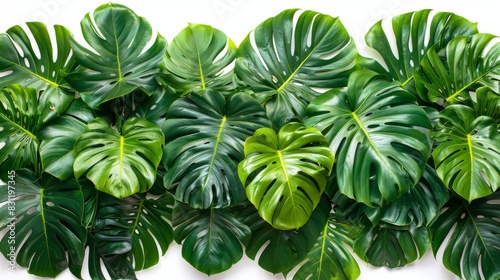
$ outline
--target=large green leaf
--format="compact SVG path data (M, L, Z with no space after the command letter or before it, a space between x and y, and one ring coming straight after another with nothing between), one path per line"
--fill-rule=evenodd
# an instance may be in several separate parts
M430 128L431 124L424 110L417 105L414 97L402 89L398 82L389 82L381 75L374 72L364 70L353 73L350 78L347 90L333 90L325 93L314 100L308 108L308 118L306 125L318 127L330 142L330 148L336 152L336 159L340 164L336 164L336 173L340 192L369 206L373 204L382 205L395 199L406 193L421 177L426 161L430 155L431 147L426 135L419 130L423 128Z
M251 237L251 232L249 227L231 213L234 209L230 208L216 209L212 207L209 209L194 209L182 203L177 203L174 209L173 216L173 222L175 239L177 243L182 244L182 256L194 267L200 271L209 275L219 273L228 269L242 258L243 252L242 245L248 244Z
M458 197L453 198L446 206L444 211L431 228L432 238L432 247L435 257L439 250L444 248L442 261L446 268L463 279L483 279L492 280L500 278L500 264L498 261L500 258L500 209L499 205L500 197L500 192L497 191L491 195L483 198L478 199L469 204L464 200Z
M129 221L133 221L135 216L130 217L122 208L123 201L101 192L93 193L96 197L96 209L95 218L88 236L89 258L88 263L89 273L92 279L106 279L101 268L103 264L112 279L136 279L132 263L132 248L133 238L130 231L131 226Z
M243 146L245 139L253 134L260 127L270 126L263 107L255 99L244 93L238 93L226 100L222 94L208 89L202 96L193 93L192 97L177 100L168 111L167 118L162 128L165 135L167 144L164 149L164 165L167 171L164 178L165 187L176 187L175 193L178 200L188 204L194 208L208 208L212 206L217 208L239 203L246 199L244 189L237 175L237 164L244 158L243 151Z
M345 86L349 75L353 68L357 54L354 43L339 19L312 11L299 11L295 9L289 9L282 12L278 15L263 22L243 40L238 50L235 72L241 80L253 90L258 100L265 105L269 117L275 126L279 128L292 119L302 119L305 115L307 105L322 91L317 89L327 89Z
M490 117L496 121L499 130L500 132L500 96L494 93L487 87L481 87L476 92L476 102L473 103L473 107L476 112L477 116L486 116Z
M0 192L0 218L0 230L13 227L15 231L14 244L9 238L11 234L5 234L0 242L0 250L7 259L13 245L17 250L16 262L23 267L27 267L29 273L46 277L55 277L61 272L69 267L71 271L76 277L81 278L80 274L85 252L84 248L86 241L86 229L82 226L83 202L82 190L76 181L70 180L62 182L50 176L38 178L30 171L24 169L18 171L15 177L15 184L9 186L9 192L5 191ZM1 189L7 190L7 186L2 184ZM14 210L8 208L14 206Z
M175 88L176 92L181 95L186 95L192 91L196 92L200 92L209 88L220 91L224 91L231 88L231 84L233 81L233 72L228 70L236 55L237 48L233 41L226 36L223 32L208 25L196 24L189 24L189 26L182 30L172 41L168 46L161 65L161 74L158 76L162 84Z
M429 230L424 227L411 227L408 229L401 229L383 226L385 224L381 224L372 228L368 227L363 230L360 236L356 237L354 243L354 251L362 260L375 266L386 266L390 268L398 267L402 267L422 257L430 246L431 242Z
M2 73L0 80L0 88L13 84L20 84L26 87L32 87L41 92L40 101L41 106L44 110L44 119L53 110L59 114L63 113L66 108L73 99L74 94L66 84L64 78L67 73L74 70L76 63L69 42L71 34L65 27L58 25L54 26L55 34L55 45L51 41L49 33L46 26L42 23L36 22L28 22L27 26L29 30L29 34L23 30L20 26L15 26L9 29L6 34L0 34L0 73ZM30 40L30 35L33 37L34 41Z
M421 61L420 71L416 73L415 79L418 87L425 88L425 98L433 102L438 102L442 99L446 104L459 102L470 97L468 92L475 90L480 86L487 86L499 95L500 55L500 43L497 42L497 37L489 34L477 34L472 36L459 36L448 43L443 54L434 47L429 50Z
M88 124L83 135L77 141L74 146L75 157L73 168L77 179L85 174L95 184L97 189L119 198L126 197L138 192L145 192L152 186L156 177L156 170L161 160L164 137L159 127L141 118L131 118L124 122L120 133L110 127L108 123L101 118L97 118Z
M396 16L392 20L392 30L393 34L386 34L382 24L382 20L376 23L368 32L365 37L367 45L374 49L382 58L385 68L375 63L375 67L368 67L389 77L393 80L400 81L405 89L414 94L416 94L413 74L419 68L421 59L429 49L435 45L437 50L445 46L449 41L458 36L463 35L471 35L477 33L477 24L471 22L460 16L446 12L439 12L432 15L430 10L421 10ZM393 48L393 41L395 37L395 45Z
M135 271L149 268L158 263L161 256L165 254L170 244L174 238L173 230L170 221L172 221L172 210L175 199L168 192L155 199L153 198L146 198L144 194L139 195L137 194L126 198L121 202L120 207L125 213L129 227L129 231L132 235L132 248L131 252L133 257L134 267ZM160 252L158 251L159 246Z
M480 116L476 118L476 114L472 108L462 105L451 105L440 113L440 129L432 136L438 145L433 152L433 156L436 166L436 171L448 187L451 188L461 196L469 201L488 195L495 191L500 185L500 135L497 128L497 124L492 118L485 116Z
M72 38L71 43L77 61L88 70L83 72L73 73L67 76L67 81L80 92L82 97L87 104L93 108L106 101L126 95L136 89L141 88L149 94L154 90L155 84L154 76L159 70L159 64L166 47L166 40L158 34L155 39L151 38L153 34L150 24L143 18L138 16L128 8L122 5L108 3L99 7L91 14L87 14L81 22L83 36L92 49L87 49ZM149 43L154 40L151 46Z
M363 219L367 218L372 225L377 225L381 222L402 227L411 225L417 227L430 225L440 213L443 206L449 199L449 191L439 177L436 172L430 165L426 165L424 172L418 183L405 194L388 204L383 206L369 207L364 204L356 202L339 193L336 194L332 200L337 207L334 214L341 220L346 220L353 224L363 224Z
M245 159L238 165L238 171L241 182L246 186L247 197L258 210L260 216L274 227L283 230L296 229L306 224L324 192L334 161L334 152L328 148L328 144L324 136L315 128L306 128L300 123L289 123L282 127L277 135L271 128L260 128L250 137L245 141Z
M2 171L15 170L26 167L31 167L38 168L38 147L39 141L37 134L42 124L39 118L37 95L36 91L31 88L24 88L18 85L11 85L4 89L0 90L0 166ZM1 177L6 174L0 174Z
M279 230L273 227L267 222L260 217L257 211L252 207L248 207L238 215L244 215L244 223L248 225L252 232L252 238L246 249L246 253L249 258L255 260L258 256L258 264L264 269L275 274L289 271L303 260L317 241L328 219L329 214L331 210L331 204L324 196L306 224L300 228L292 230Z
M357 279L360 274L360 269L347 246L352 246L353 242L344 226L336 221L333 216L326 223L322 232L315 244L306 257L307 261L302 263L293 278L295 280L309 279L326 280L336 279L341 280L349 280Z
M60 179L67 179L74 176L73 166L74 158L74 152L73 148L76 141L83 133L88 122L95 118L94 112L80 99L76 99L68 107L64 114L48 122L39 132L39 136L42 140L40 147L40 155L44 171Z

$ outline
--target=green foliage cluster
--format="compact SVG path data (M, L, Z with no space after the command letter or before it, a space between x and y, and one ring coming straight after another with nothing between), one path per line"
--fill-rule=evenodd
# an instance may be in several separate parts
M104 279L106 273L113 279L135 279L135 272L155 265L173 241L182 244L182 255L194 268L209 275L226 271L245 254L266 270L293 279L356 279L361 273L351 251L374 266L402 267L420 258L430 247L434 253L443 250L442 263L452 272L465 279L500 279L500 104L500 44L494 35L479 33L474 23L451 13L422 10L393 17L391 34L387 34L379 21L366 33L366 42L379 59L360 56L353 41L339 19L312 11L286 10L260 24L238 46L221 31L206 25L190 24L169 43L154 31L148 22L123 5L104 4L80 21L86 46L76 41L64 26L55 26L52 32L42 23L27 23L27 31L16 25L0 36L0 149L1 185L0 230L6 229L13 217L16 221L16 262L38 276L55 277L67 268L80 279L82 267L87 265L92 279ZM9 236L2 236L0 250L6 258L10 252ZM86 249L89 253L88 263L83 263ZM8 208L15 202L15 214ZM15 186L15 197L9 190Z

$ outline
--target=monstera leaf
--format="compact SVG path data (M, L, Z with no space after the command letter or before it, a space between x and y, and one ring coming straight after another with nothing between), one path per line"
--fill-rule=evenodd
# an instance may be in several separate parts
M430 225L440 213L441 209L449 199L449 191L434 170L430 165L426 165L424 172L418 183L405 194L388 204L381 207L369 207L364 204L353 201L339 193L334 196L333 201L337 207L334 213L338 219L348 221L353 224L363 224L366 217L372 225L377 225L382 222L388 224L402 227L411 225L417 227Z
M462 105L452 105L441 112L440 130L433 134L434 139L439 145L433 150L433 157L436 164L436 171L448 187L452 189L457 193L464 198L469 201L488 195L495 191L500 185L500 135L497 128L497 123L489 117L485 116L480 116L476 118L476 114L472 108Z
M126 218L128 219L129 231L132 235L132 253L135 271L149 268L158 263L160 256L164 255L174 238L173 230L170 224L172 220L172 210L175 200L172 195L166 193L156 199L150 198L146 198L144 194L131 196L126 198L120 203L120 207L125 213ZM158 250L159 245L160 253Z
M80 92L84 101L93 108L106 101L126 95L138 88L143 90L150 95L155 85L154 75L158 72L160 61L166 47L166 41L158 34L151 45L152 37L152 28L144 18L138 16L128 8L122 5L109 3L99 7L91 14L87 14L81 22L83 36L92 49L87 49L78 43L74 38L70 41L77 61L88 70L83 72L73 73L67 77L67 81Z
M161 127L166 119L167 112L170 107L174 101L178 99L179 97L171 87L165 87L157 86L153 92L151 96L149 96L145 93L141 91L136 91L126 97L131 99L131 108L133 112L135 117L139 117L144 118L149 121Z
M76 181L70 180L62 182L50 176L38 178L30 171L24 169L18 171L15 177L15 188L11 189L15 195L9 196L7 191L0 192L0 218L0 230L10 227L14 221L15 239L15 246L18 250L16 260L19 265L27 268L29 273L47 277L55 277L61 272L69 267L71 271L76 277L81 278L80 274L85 252L84 248L86 241L86 229L81 225L83 210L83 198L81 189ZM13 244L9 240L10 234L5 234L0 242L0 250L7 259ZM15 203L15 211L8 210L12 203L3 203L8 201ZM1 189L6 190L8 186L2 185Z
M392 79L400 82L405 89L414 94L416 93L413 74L419 68L421 60L430 48L436 45L435 49L440 50L451 40L456 37L462 35L471 35L477 33L477 24L471 22L455 14L444 12L439 12L432 15L430 10L421 10L396 16L392 20L392 28L393 34L386 34L382 25L382 21L377 22L368 32L365 37L367 45L372 48L380 54L387 69L381 66L377 62L367 68L369 68L386 75ZM391 43L393 35L395 38L395 52Z
M253 90L258 100L265 105L269 117L276 127L280 128L286 123L293 119L303 120L307 106L320 92L318 88L327 89L345 86L350 73L353 68L357 54L354 43L338 18L310 11L300 11L292 9L284 11L278 15L265 21L261 24L243 40L238 50L235 72L241 80Z
M275 274L289 271L303 260L314 245L317 240L327 221L331 208L330 202L324 196L306 224L300 228L292 230L279 230L273 227L267 222L260 217L257 211L253 207L249 207L238 215L245 215L244 223L248 225L252 232L252 238L246 249L246 255L254 261L257 257L259 266L268 271Z
M498 191L488 196L478 199L469 204L469 203L458 197L451 199L444 209L444 211L431 228L431 232L433 237L432 243L432 247L435 257L439 250L444 248L442 261L447 268L462 279L486 279L491 280L500 278L500 265L498 261L500 258L500 229L500 209L499 205L500 197L500 193Z
M335 90L324 93L313 101L308 109L308 118L306 125L314 126L321 130L330 142L330 148L336 152L337 161L341 163L336 165L336 174L341 193L368 205L381 205L394 200L407 192L420 179L431 149L427 136L418 129L432 127L425 111L417 105L414 96L402 90L398 82L389 82L382 76L373 72L364 70L353 73L350 78L347 90Z
M282 127L277 135L271 128L261 128L245 141L245 159L238 165L238 171L241 182L246 186L247 197L258 210L260 216L274 227L283 230L288 230L301 227L308 221L313 211L319 202L322 194L325 189L334 161L334 153L327 147L328 143L323 135L315 128L305 128L301 123L290 123Z
M361 233L354 241L354 251L362 260L375 266L385 266L391 268L402 267L422 257L429 247L431 243L429 230L424 227L411 227L408 229L401 229L383 226L383 224L371 228L367 227Z
M156 177L156 169L161 161L164 138L159 127L141 118L131 118L124 122L120 133L111 128L108 123L101 118L97 118L88 124L83 135L76 142L74 148L75 157L73 168L77 179L84 174L95 184L97 189L110 194L118 198L129 196L135 193L147 191L152 185Z
M426 88L426 98L432 102L436 102L442 99L448 104L456 103L469 98L469 91L475 90L480 86L487 86L499 95L500 91L499 87L500 63L500 43L496 42L497 37L489 34L477 34L469 37L461 36L456 38L449 42L445 49L444 55L438 52L435 48L431 48L424 57L421 62L421 68L416 77L416 82L418 87Z
M226 100L223 95L210 89L201 96L194 94L189 98L180 99L171 106L167 115L167 120L162 127L167 143L164 149L164 165L167 171L164 178L165 187L176 187L175 193L178 200L188 204L194 208L208 208L212 206L218 208L239 203L245 200L244 188L239 180L237 172L237 163L243 159L243 144L246 138L252 135L259 127L270 126L263 108L256 100L244 93L238 93Z
M38 109L37 94L35 90L31 88L23 88L19 85L11 85L6 88L0 90L0 166L2 170L15 170L30 166L38 169L38 148L39 140L37 136L38 131L42 125ZM0 176L6 175L2 173Z
M51 42L50 36L46 26L42 23L36 22L28 22L27 26L30 32L28 33L19 26L15 26L9 29L6 34L0 34L0 71L1 75L0 84L0 88L13 84L20 84L25 87L33 87L37 91L42 91L40 99L41 108L44 108L43 119L47 118L52 109L59 114L63 113L66 108L72 100L74 96L64 80L65 75L76 67L76 63L69 42L71 34L65 27L58 25L54 26L55 36L56 42ZM30 35L33 37L34 41L30 41Z
M500 132L500 96L493 93L490 89L486 87L481 87L476 92L476 101L472 106L476 112L477 116L486 116L490 117L495 120Z
M68 107L64 114L48 122L40 132L39 137L43 139L40 148L40 155L44 171L62 180L67 179L74 176L73 166L74 158L74 152L73 148L76 141L83 133L88 122L95 118L93 111L80 99L75 99Z
M196 92L200 92L209 88L220 91L224 91L231 88L231 84L233 81L233 72L226 70L235 58L237 48L233 41L226 36L223 32L208 25L196 24L190 24L176 36L168 47L163 59L161 66L161 73L159 76L161 83L175 88L176 92L181 95L186 95L192 91Z
M209 275L221 272L226 270L241 259L243 252L242 244L247 245L251 237L251 232L248 226L243 223L240 219L231 214L231 208L217 209L212 207L209 209L194 209L182 203L177 203L174 209L173 216L173 222L175 239L177 243L182 244L182 256L194 267L200 271Z
M293 277L294 280L308 279L329 280L333 279L346 280L357 279L360 274L359 266L346 245L352 246L353 242L345 228L331 216L325 225L322 233L313 247L306 256L307 261L300 265L298 270Z

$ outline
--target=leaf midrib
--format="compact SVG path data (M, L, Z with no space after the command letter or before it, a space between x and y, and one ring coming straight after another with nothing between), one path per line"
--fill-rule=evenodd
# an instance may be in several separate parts
M46 190L42 188L40 191L39 205L40 209L40 214L42 221L43 230L45 241L45 245L48 259L51 260L49 252L50 251L49 246L48 234L46 224L45 212L44 197L44 190ZM48 262L52 264L52 262L50 261Z
M29 69L22 66L19 62L15 62L10 60L8 60L2 57L0 57L1 60L11 63L20 69L35 77L44 82L54 87L58 88L59 86L59 84L44 77L39 75L38 73L34 72Z
M491 68L487 71L479 76L475 79L472 80L472 81L465 85L454 93L445 99L446 102L449 102L456 98L458 96L468 88L474 84L479 81L484 77L496 69L500 68L500 64L496 66Z
M8 122L10 123L19 129L35 141L39 140L38 139L35 135L28 130L23 127L15 122L13 121L5 115L1 113L0 112L0 116Z
M224 115L219 126L218 132L216 137L215 144L212 156L209 165L207 173L203 184L202 189L204 191L207 185L215 160L218 151L219 145L221 141L222 135L225 125L227 121L227 117L225 116Z
M277 154L282 168L283 174L285 175L285 179L288 189L289 193L290 193L291 204L295 209L295 205L292 187L290 183L290 181L288 171L286 167L285 160L284 158L281 150L277 150Z

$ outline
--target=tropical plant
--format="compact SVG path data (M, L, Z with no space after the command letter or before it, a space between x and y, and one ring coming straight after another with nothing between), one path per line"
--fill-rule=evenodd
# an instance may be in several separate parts
M64 26L54 26L54 37L43 23L28 23L26 30L16 25L0 36L0 230L7 233L0 239L0 252L37 276L55 277L68 268L78 280L85 265L92 279L136 279L135 272L156 265L174 240L182 246L182 257L200 272L210 275L226 271L246 254L267 271L293 279L357 279L361 271L353 254L374 266L402 267L422 257L431 248L436 257L442 251L442 263L453 273L464 279L499 279L500 123L500 45L494 35L479 33L475 24L451 13L422 10L393 17L391 35L378 22L367 32L366 43L377 55L373 58L360 56L351 37L338 18L316 12L290 9L262 22L238 46L220 30L201 24L190 24L169 43L144 19L123 5L108 3L86 15L80 25L88 46L79 43Z

